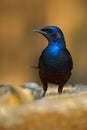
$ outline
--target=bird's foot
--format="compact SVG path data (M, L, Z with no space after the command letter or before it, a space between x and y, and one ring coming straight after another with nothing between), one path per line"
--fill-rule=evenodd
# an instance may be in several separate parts
M42 97L44 97L46 93L45 90L42 95Z
M59 86L58 91L59 95L63 94L62 93L63 87L64 86L60 87Z

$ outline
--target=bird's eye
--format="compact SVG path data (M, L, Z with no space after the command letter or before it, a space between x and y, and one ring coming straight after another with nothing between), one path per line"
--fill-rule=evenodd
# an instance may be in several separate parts
M43 29L41 30L47 33L53 33L53 30L51 29Z

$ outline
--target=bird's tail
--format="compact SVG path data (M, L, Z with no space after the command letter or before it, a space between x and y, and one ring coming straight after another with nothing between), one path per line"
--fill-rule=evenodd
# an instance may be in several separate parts
M32 66L32 68L36 69L40 69L39 68L38 66Z

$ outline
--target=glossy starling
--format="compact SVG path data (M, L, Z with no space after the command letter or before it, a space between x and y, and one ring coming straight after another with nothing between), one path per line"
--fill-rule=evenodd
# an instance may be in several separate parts
M73 63L72 58L69 52L66 47L65 39L63 33L59 27L53 26L47 26L45 27L44 27L40 29L34 30L34 31L39 33L43 35L48 41L48 45L47 46L43 51L40 56L38 65L40 78L43 84L43 96L45 96L48 86L48 83L58 84L58 93L61 94L63 89L63 87L65 84L69 79L71 75L71 71L73 67Z

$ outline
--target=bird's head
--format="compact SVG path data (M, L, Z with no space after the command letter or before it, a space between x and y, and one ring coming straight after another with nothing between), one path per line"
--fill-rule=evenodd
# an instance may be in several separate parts
M62 39L64 39L63 33L60 28L59 28L55 26L45 26L47 27L42 27L44 28L34 30L34 32L37 32L43 35L44 35L45 39L46 37L49 42L52 41L50 42L55 41Z

